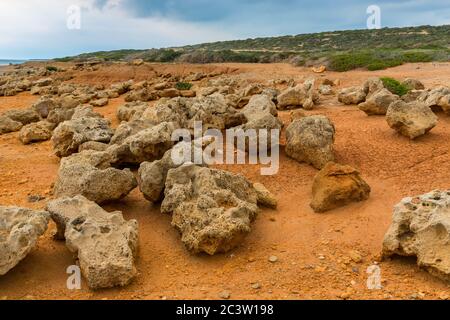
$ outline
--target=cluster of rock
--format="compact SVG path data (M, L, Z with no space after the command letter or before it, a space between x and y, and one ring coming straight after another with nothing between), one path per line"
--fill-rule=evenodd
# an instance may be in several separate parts
M432 89L426 90L424 86L420 81L413 79L405 79L402 84L411 91L401 97L392 93L384 87L382 80L378 78L371 78L366 81L362 87L354 87L342 89L339 93L338 97L339 101L345 104L358 104L359 109L363 111L368 115L386 115L386 120L389 126L401 134L411 139L415 139L424 135L431 130L437 125L438 119L432 110L438 108L450 114L450 89L442 86Z

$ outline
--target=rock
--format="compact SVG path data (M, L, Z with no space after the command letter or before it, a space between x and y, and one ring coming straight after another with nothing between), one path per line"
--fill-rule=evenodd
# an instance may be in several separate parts
M345 88L340 91L338 95L338 101L347 105L351 105L355 104L355 105L365 101L367 95L363 88L357 87L351 87L349 88Z
M374 94L384 89L384 84L382 80L380 78L376 77L372 77L368 79L367 79L363 85L363 89L366 94L366 100L368 99Z
M414 139L423 135L424 135L436 126L438 119L431 109L421 102L416 102L406 103L400 100L392 103L388 109L386 117L387 122L390 127L405 136Z
M402 82L402 85L406 86L408 89L413 90L424 90L425 88L424 84L417 79L407 78Z
M161 213L172 214L172 225L178 229L182 236L182 241L188 250L194 253L206 252L208 254L213 255L217 253L226 252L236 247L251 230L250 223L256 218L257 210L257 195L250 182L242 176L219 170L215 170L204 167L200 167L193 165L185 165L178 168L169 170L167 176L165 187L165 197L161 206Z
M371 190L369 186L361 177L359 172L350 166L342 165L330 162L317 174L314 180L312 189L313 197L311 204L312 209L318 213L325 212L340 207L344 206L352 202L357 202L367 200L369 197Z
M445 113L450 114L450 88L444 86L440 86L429 90L424 90L421 95L416 99L421 102L424 102L426 106L433 108L436 107L440 107Z
M99 98L101 99L94 100L89 103L94 107L102 107L107 105L109 101L108 98Z
M268 114L277 117L278 113L276 106L273 102L269 96L261 94L262 95L253 95L246 107L245 107L240 111L244 115L248 122L253 120L258 119Z
M290 124L286 131L286 154L290 157L300 162L305 162L312 165L317 169L321 169L329 162L334 161L333 143L334 143L335 128L332 122L325 116L311 116L296 120Z
M224 291L219 294L219 298L226 300L230 299L231 295L228 291Z
M20 130L19 135L19 139L22 143L26 145L31 143L50 140L52 136L52 132L55 127L54 124L47 121L39 121L41 122L32 123L25 126Z
M103 142L108 143L113 135L113 131L109 126L109 121L105 119L88 117L89 118L83 118L62 122L54 131L51 139L53 143L55 155L59 157L65 157L77 152L80 145L89 141Z
M85 106L80 106L75 108L72 116L70 120L74 120L84 118L104 118L101 114L93 111L93 107L89 105L83 105Z
M133 102L135 103L128 103L124 105L119 107L117 110L117 114L116 114L119 121L129 121L133 118L137 120L141 118L143 114L148 107L148 103L137 102Z
M260 183L254 183L253 186L257 194L257 201L260 205L274 209L276 209L278 202L276 198L270 191L265 188L265 186Z
M10 117L2 116L0 114L0 135L3 134L19 131L23 126L23 125L21 122L15 121L9 118Z
M49 214L44 211L35 211L23 208L13 207L8 207L0 206L0 276L5 274L17 265L20 261L24 259L36 245L38 238L46 232L49 219Z
M132 172L128 169L121 170L110 167L111 163L111 156L106 152L100 152L88 150L62 159L54 189L54 193L56 197L72 197L76 195L82 195L90 200L100 204L106 202L119 200L129 194L133 189L137 187L137 182Z
M279 95L277 99L278 103L278 109L283 110L290 108L301 107L305 109L309 110L313 108L316 97L314 97L313 86L310 84L305 84L303 85L298 85L295 87L289 88L284 91Z
M158 92L158 95L162 98L173 98L181 96L181 92L178 90L174 88L167 88L169 89L165 89Z
M272 263L276 263L278 261L278 257L276 256L270 256L268 260L268 261Z
M111 137L110 145L117 144L121 144L129 137L134 135L143 130L153 128L156 124L149 120L133 120L128 122L122 122L116 129L112 138Z
M144 64L144 60L142 59L135 59L131 61L131 64L135 66L140 66Z
M47 117L47 121L53 123L57 125L65 121L71 120L73 115L75 111L75 108L69 109L59 108L57 108L50 111Z
M124 286L130 283L137 274L134 260L137 256L138 246L138 224L136 220L125 221L120 211L108 213L95 203L81 196L77 196L73 198L62 198L54 200L48 203L47 208L56 224L58 229L58 235L64 239L69 250L77 256L81 271L91 289L111 288L117 286Z
M53 83L53 79L51 78L42 78L44 79L40 79L36 81L35 81L34 85L38 86L39 87L43 87L51 85Z
M108 144L94 141L89 141L84 143L79 146L78 152L81 152L86 150L99 151L106 151L109 146Z
M80 105L81 103L81 101L76 97L72 95L66 95L68 96L63 96L59 98L58 102L57 102L60 107L64 109L73 109Z
M32 105L32 109L36 111L42 118L47 118L47 117L50 112L58 107L54 99L46 97L41 97L37 102Z
M411 90L406 94L401 97L401 98L404 102L409 103L418 100L421 95L422 95L424 91L422 90Z
M325 95L333 95L334 93L334 92L331 85L321 85L319 88L319 90L320 94Z
M30 108L28 109L17 109L9 110L3 113L2 116L5 116L9 118L14 121L20 122L24 125L40 121L41 119L38 113L34 110Z
M363 103L359 104L359 109L365 112L368 116L375 115L386 115L388 109L391 104L392 103L401 99L396 95L392 94L388 89L382 89L371 96Z
M382 254L384 259L395 255L416 257L418 266L423 268L432 274L446 281L450 281L450 217L449 213L450 191L443 191L437 190L426 194L414 197L409 197L404 199L394 207L393 220L391 225L384 238Z

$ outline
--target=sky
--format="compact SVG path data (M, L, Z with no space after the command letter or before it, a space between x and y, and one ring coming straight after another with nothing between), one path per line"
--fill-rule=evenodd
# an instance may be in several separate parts
M0 59L33 59L61 57L95 51L121 49L144 49L179 46L207 42L329 31L367 28L367 8L371 5L378 5L381 11L381 27L393 27L450 24L450 0L26 0L0 0Z

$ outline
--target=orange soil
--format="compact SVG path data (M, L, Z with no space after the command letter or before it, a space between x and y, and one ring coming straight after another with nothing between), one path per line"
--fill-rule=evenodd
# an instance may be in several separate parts
M334 97L324 100L312 113L328 115L335 124L337 131L335 148L338 161L358 168L372 188L371 198L366 202L354 204L325 214L316 214L310 208L312 178L318 172L311 167L287 158L282 147L280 171L277 175L269 177L259 176L259 166L221 166L228 170L242 173L253 181L260 181L279 198L278 210L263 209L253 226L253 230L240 247L227 254L212 256L193 256L185 250L176 231L170 225L170 217L160 214L158 206L148 203L137 189L120 202L106 206L107 210L122 210L126 219L138 219L140 235L140 257L137 263L139 274L135 281L127 287L91 292L84 283L81 291L71 291L66 288L66 268L75 261L62 242L56 242L51 238L55 228L53 224L32 253L16 267L0 279L0 299L217 299L222 291L229 291L232 299L334 299L343 297L353 299L408 299L412 295L429 299L449 298L450 286L416 267L414 259L398 258L380 263L384 290L373 291L366 289L367 268L379 259L383 237L391 221L393 206L406 196L424 193L438 188L449 189L450 169L450 117L439 113L439 124L427 135L413 142L389 129L384 117L368 117L353 106L341 106ZM0 204L44 208L46 202L28 203L27 198L29 194L39 194L51 199L51 188L57 173L59 161L52 153L51 142L24 146L18 140L18 132L0 136ZM138 81L155 76L153 71L186 74L192 70L225 71L241 79L264 82L270 79L291 77L299 80L313 75L312 71L283 64L258 65L235 64L200 66L155 64L150 66L136 67L112 65L93 72L74 72L74 83L107 84L134 78ZM388 75L398 78L413 77L421 80L429 87L441 84L449 85L450 63L435 64L410 64L380 72L354 71L343 73L328 72L315 77L341 78L341 87L360 84L370 76ZM28 107L38 98L25 93L17 97L0 97L0 113L7 109ZM107 107L95 109L117 124L115 111L124 98L112 99ZM350 250L358 250L363 256L363 263L354 263L348 258ZM281 112L280 117L289 124L289 112ZM279 261L271 264L267 259L274 254ZM252 288L253 283L260 283L261 289Z

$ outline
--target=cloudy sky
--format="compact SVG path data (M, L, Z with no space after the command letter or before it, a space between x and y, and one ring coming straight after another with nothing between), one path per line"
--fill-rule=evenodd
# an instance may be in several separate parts
M366 10L369 5L378 5L381 9L381 23L383 27L450 24L450 0L224 0L220 1L214 0L0 0L0 59L51 58L72 55L84 52L129 48L141 49L183 45L214 41L236 39L350 29L366 28L367 15ZM75 28L78 15L73 6L80 8L80 28Z

